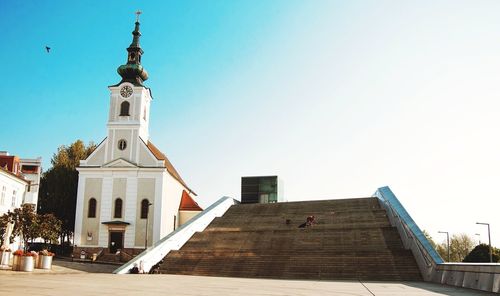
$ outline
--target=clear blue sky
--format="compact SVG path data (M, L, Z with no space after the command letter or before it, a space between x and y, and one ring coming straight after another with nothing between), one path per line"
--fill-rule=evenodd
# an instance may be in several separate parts
M284 179L286 197L290 200L337 198L369 196L380 186L389 185L422 228L427 230L439 241L443 239L436 231L480 233L482 242L487 238L485 227L475 226L476 221L491 222L494 244L500 245L500 185L500 115L500 1L490 1L228 1L4 1L0 3L2 75L0 148L22 157L43 156L45 169L57 147L79 139L99 143L105 136L109 97L107 86L120 81L115 69L126 61L126 47L130 44L135 10L141 9L143 64L151 76L147 83L154 96L151 113L151 140L166 153L189 185L198 193L200 203L206 206L225 194L239 199L240 176L278 174ZM50 55L45 52L45 44L52 48Z

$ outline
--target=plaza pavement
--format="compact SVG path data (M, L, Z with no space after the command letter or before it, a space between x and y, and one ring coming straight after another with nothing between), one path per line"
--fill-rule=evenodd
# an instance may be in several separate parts
M382 296L421 296L425 295L472 296L499 295L466 289L421 282L369 282L347 281L309 281L208 277L173 275L115 275L107 273L117 267L111 265L55 261L52 271L37 270L33 273L17 272L0 270L0 295L48 295L52 296L107 295L119 296L136 295L229 295L309 295Z

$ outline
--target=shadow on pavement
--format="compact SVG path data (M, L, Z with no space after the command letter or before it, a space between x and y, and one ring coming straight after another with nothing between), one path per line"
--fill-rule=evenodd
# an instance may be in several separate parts
M109 264L96 263L84 262L74 262L66 260L57 259L53 261L53 269L63 270L68 268L68 271L75 270L73 271L78 271L90 273L111 273L120 266L119 265Z

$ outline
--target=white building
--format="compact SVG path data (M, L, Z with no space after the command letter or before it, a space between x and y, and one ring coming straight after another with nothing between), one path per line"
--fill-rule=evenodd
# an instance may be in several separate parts
M38 198L39 185L41 173L41 158L33 159L20 159L19 157L12 155L5 151L0 151L0 215L18 208L25 203L29 203L34 205L36 210Z
M87 159L80 162L76 212L74 244L76 245L75 252L83 250L94 252L102 250L113 253L119 249L128 253L136 253L151 245L174 230L183 221L187 220L185 216L201 210L192 199L195 194L187 185L165 155L149 140L149 118L152 99L151 92L143 83L148 78L148 74L141 64L142 50L139 43L140 36L138 20L133 31L133 41L127 49L128 55L127 63L119 67L118 71L122 79L118 84L110 86L110 104L107 128L107 136L97 147ZM191 204L187 215L180 204Z
M34 159L21 158L20 161L21 168L21 172L24 178L30 182L29 186L29 190L27 191L24 199L24 203L28 203L32 204L37 208L38 201L39 189L41 174L42 169L41 168L41 157Z
M11 155L4 151L0 151L0 216L1 216L10 211L11 212L15 209L26 203L32 204L36 207L38 200L38 191L41 172L41 158L33 159L19 159L19 157ZM17 249L21 246L19 238L16 238L9 247L12 249Z

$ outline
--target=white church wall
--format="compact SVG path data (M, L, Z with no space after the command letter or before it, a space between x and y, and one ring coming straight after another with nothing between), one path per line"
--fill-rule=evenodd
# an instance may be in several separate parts
M114 178L113 181L113 189L111 205L111 213L112 217L111 220L116 221L116 220L123 221L123 205L122 206L122 214L120 218L118 218L114 216L115 212L115 203L118 198L122 199L123 204L125 204L126 204L126 196L127 182L127 178Z
M106 145L105 141L100 144L85 161L84 161L86 165L94 166L98 166L104 164L105 162L105 149Z
M75 220L74 243L76 245L81 245L83 218L84 195L86 180L86 176L80 172L79 171L79 176L77 192L77 198L76 207Z
M153 239L158 240L172 232L178 224L179 220L179 208L182 195L182 192L185 188L174 178L170 174L166 174L166 179L165 186L163 192L164 213L162 213L162 217L164 221L162 224L163 230L158 229L157 236Z
M148 223L148 245L151 245L153 242L153 226L154 222L153 215L157 206L154 201L155 193L155 180L154 176L149 178L138 178L137 196L136 207L136 218L135 223L136 227L135 240L135 245L139 247L144 246L145 240L146 230L146 223ZM143 219L140 217L141 207L141 203L143 199L147 199L152 204L149 208L149 219Z
M110 143L113 150L114 159L118 158L122 158L130 160L130 153L132 145L132 130L128 129L128 130L115 129L117 130L114 130L114 138L113 142ZM120 140L123 139L126 141L127 145L126 149L122 150L118 149L118 141Z
M137 213L136 209L137 201L137 197L138 179L134 176L130 176L127 178L126 199L124 203L125 207L124 212L124 220L130 223L126 228L124 240L124 248L135 248L135 233L138 228L135 221L136 221Z
M93 246L97 246L99 237L100 227L100 213L99 208L101 203L102 187L102 178L84 178L85 189L83 193L84 198L83 198L81 206L82 210L81 214L82 218L81 219L83 227L79 227L80 229L80 240L79 245ZM96 218L89 218L88 216L89 202L91 198L96 198ZM75 244L77 244L77 239L75 236Z
M144 143L139 146L139 161L138 163L142 166L156 166L158 162L158 160L154 157Z
M112 175L109 173L104 176L102 183L101 205L97 207L100 212L99 236L99 247L107 247L109 238L108 226L101 223L104 221L111 221L112 191L113 179Z

